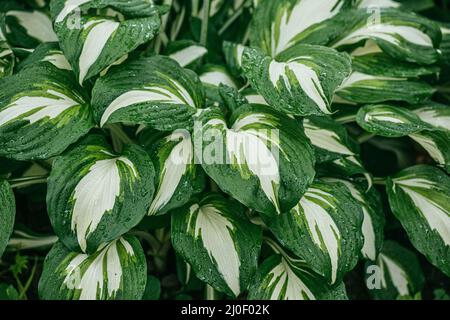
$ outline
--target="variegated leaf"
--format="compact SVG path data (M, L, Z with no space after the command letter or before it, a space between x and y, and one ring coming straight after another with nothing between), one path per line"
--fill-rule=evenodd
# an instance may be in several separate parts
M441 40L441 33L437 24L425 18L406 11L389 8L379 8L374 15L373 11L364 9L347 11L340 15L327 26L323 26L323 34L330 34L330 45L335 48L344 48L362 44L367 40L373 40L384 52L392 57L402 61L414 62L422 64L434 64L439 58L438 50Z
M399 219L406 231L412 243L421 253L425 255L430 262L443 271L445 274L450 275L450 204L448 200L450 192L450 178L440 170L430 166L422 165L418 165L406 169L394 176L388 179L387 187L387 191L391 208L395 216Z
M321 32L323 22L328 20L335 16L343 9L349 7L351 1L333 0L322 0L318 2L317 0L280 0L276 1L264 1L257 7L253 16L250 35L251 37L251 45L261 48L266 54L274 58L279 54L297 44L301 42L308 43L308 39ZM315 44L326 44L324 43L316 42Z
M347 298L344 283L331 287L321 278L304 265L300 266L295 265L280 255L273 255L266 259L259 268L256 278L249 290L249 299L256 300L346 300Z
M193 140L190 133L184 130L177 130L171 133L157 133L151 130L146 130L139 135L139 140L150 155L156 172L157 181L154 199L152 201L148 213L150 215L164 214L168 211L185 205L193 195L201 191L204 186L204 174L200 166L194 163L194 149Z
M43 42L59 41L53 29L51 20L44 12L37 10L10 10L5 13L6 30L5 35L9 43L13 46L28 48L33 48Z
M154 56L149 58L142 58L127 62L109 71L107 75L97 80L92 93L92 103L97 121L103 126L109 123L124 122L138 124L146 124L156 129L167 131L182 128L192 127L193 123L192 116L196 113L198 108L203 108L204 95L202 86L198 77L194 72L181 68L179 64L170 58L162 56Z
M43 159L59 154L85 134L94 126L88 98L77 84L75 78L66 70L60 69L49 63L27 68L12 76L2 79L0 83L1 90L0 95L0 155L18 160Z
M32 67L39 63L50 63L59 69L64 70L71 71L72 67L65 57L57 42L47 42L41 44L25 59L20 63L18 67L21 70L28 67Z
M39 282L39 297L44 300L137 300L141 299L145 289L147 277L147 264L143 250L137 238L126 236L105 244L97 251L89 255L83 253L73 252L68 249L60 242L55 244L45 259L43 272Z
M443 167L446 171L450 173L450 131L429 130L425 130L418 133L410 134L409 137L425 149L430 156L439 166Z
M220 111L215 109L209 109L199 114L198 120L202 127L196 128L194 135L195 141L199 141L200 145L196 143L196 155L205 171L218 185L222 190L249 207L268 215L275 215L291 209L299 200L313 179L314 175L314 158L313 151L298 122L262 105L244 105L233 112L228 125Z
M421 291L424 283L424 278L418 258L414 253L393 241L386 241L381 252L375 262L370 262L366 263L366 282L371 296L377 299L391 300L406 296L412 296Z
M298 115L316 115L331 114L330 107L334 92L350 74L351 66L351 58L345 53L340 53L330 48L308 45L296 45L284 51L274 59L263 54L259 49L244 48L242 59L242 67L245 75L253 86L265 99L271 107L289 114Z
M236 82L226 68L220 65L207 65L202 68L199 77L204 86L208 86L217 87L221 84L226 85L235 89L239 89Z
M226 62L229 68L230 68L234 75L240 75L242 70L242 61L243 53L246 47L244 45L240 44L232 43L233 42L224 41L223 46L223 53L225 57Z
M359 109L356 118L357 123L366 131L385 137L400 137L419 132L429 127L426 123L422 122L419 117L408 109L391 105L380 104L378 105L367 105Z
M418 106L412 110L422 121L438 129L443 130L450 131L450 107L445 105L430 101L428 101Z
M20 230L21 229L15 229L8 242L8 246L7 246L9 250L15 250L20 251L18 250L40 249L50 247L58 241L58 237L54 235L49 235L37 234L32 232Z
M172 243L175 249L191 266L198 278L206 282L217 290L233 297L237 297L241 292L245 291L252 280L257 267L257 262L262 240L262 233L260 228L246 220L241 207L238 203L229 201L217 194L211 194L206 196L201 200L175 212L172 216Z
M359 145L349 136L345 127L328 117L311 116L303 120L303 125L306 136L308 137L315 148L315 155L318 163L333 161L345 157L353 157L359 154Z
M108 7L112 1L80 0L53 0L51 9L56 32L60 41L60 45L78 78L79 84L99 74L104 70L125 56L140 45L150 40L158 33L160 26L160 15L149 1L139 0L124 3L119 1L113 1L112 6L132 18L124 19L108 16L92 16L85 11L90 8Z
M47 206L50 219L55 232L63 243L69 248L75 251L93 252L104 243L112 240L126 232L139 223L145 215L154 192L154 169L148 154L142 149L135 145L127 145L121 155L114 153L101 136L88 136L87 138L54 161L48 183Z
M373 261L375 261L383 245L384 233L383 229L385 223L385 219L380 196L375 188L371 188L368 190L359 183L347 181L349 180L330 178L324 178L323 181L339 182L344 184L348 189L355 200L360 204L363 214L362 232L364 239L364 243L360 254L366 259Z
M348 156L339 158L330 162L319 163L316 167L316 177L326 177L330 176L335 177L340 177L346 179L351 177L355 178L362 175L365 178L368 190L372 187L373 181L372 176L365 168L359 156L355 155L356 156Z
M8 182L4 180L0 179L0 235L0 258L1 258L6 247L9 239L13 231L14 224L15 218L15 200L14 195Z
M267 221L269 227L281 243L302 259L317 273L325 277L331 285L342 280L345 273L353 269L357 262L363 245L363 236L362 232L363 214L360 202L354 198L344 184L332 182L316 182L311 185L297 205L290 211Z

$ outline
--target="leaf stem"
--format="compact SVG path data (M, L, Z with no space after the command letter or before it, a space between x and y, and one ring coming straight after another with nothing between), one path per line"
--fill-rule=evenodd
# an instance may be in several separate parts
M11 179L8 180L11 186L11 188L21 188L26 187L37 184L43 184L47 183L47 176L31 176L29 177L25 177L21 178Z
M240 6L233 14L223 25L219 30L217 34L222 35L235 21L242 13L248 1L249 0L245 0Z
M375 137L375 134L370 133L366 132L364 133L360 136L357 139L358 143L361 144L366 142L370 140L374 137Z
M386 178L378 177L373 177L373 183L376 185L381 185L385 186L387 182Z
M217 295L215 289L208 284L206 284L205 291L205 296L206 300L217 300Z
M210 7L210 0L204 0L203 5L203 15L201 28L200 43L201 45L206 47L207 42L208 30L209 19Z
M25 284L22 289L19 295L19 299L23 298L27 299L26 293L28 290L31 284L36 272L38 259L35 256L34 262L33 269L32 267L31 273Z

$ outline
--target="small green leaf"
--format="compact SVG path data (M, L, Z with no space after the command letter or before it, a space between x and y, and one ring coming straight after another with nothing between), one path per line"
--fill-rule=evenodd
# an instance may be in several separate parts
M386 137L400 137L419 132L430 127L426 123L422 122L418 116L409 110L405 108L390 105L380 104L378 105L368 105L359 109L356 118L357 123L364 129L369 132Z

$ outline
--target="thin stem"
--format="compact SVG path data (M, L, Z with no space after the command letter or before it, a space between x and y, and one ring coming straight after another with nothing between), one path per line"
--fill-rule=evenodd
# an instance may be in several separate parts
M210 0L204 0L203 5L203 16L201 28L200 43L202 46L206 46L207 42L208 30L209 19L210 7Z
M148 243L151 248L153 253L156 253L160 247L161 245L159 241L151 234L147 232L138 230L133 230L128 233L131 235L133 235L143 239L144 240Z
M37 184L43 184L47 183L47 176L32 176L30 177L18 178L14 179L10 179L9 182L11 186L11 188L21 188L26 187Z
M120 141L125 144L132 144L133 142L133 141L123 130L119 124L111 124L107 127L110 129L111 134L117 138Z
M247 3L247 1L244 1L241 5L233 14L223 25L219 30L217 34L222 35L235 21L242 13Z
M205 296L206 300L217 300L217 295L215 289L208 284L206 284L205 291Z
M387 182L386 179L387 178L377 177L373 177L373 183L376 185L381 185L385 186Z
M367 133L362 134L361 136L357 138L358 143L360 144L364 143L368 141L374 137L375 137L375 134L369 133L365 132Z
M34 262L33 269L32 267L31 273L28 279L19 295L19 299L23 298L27 299L26 294L31 284L36 272L38 259L35 256Z
M353 122L357 121L356 120L356 114L354 115L346 115L341 117L335 118L335 121L341 124L345 124Z

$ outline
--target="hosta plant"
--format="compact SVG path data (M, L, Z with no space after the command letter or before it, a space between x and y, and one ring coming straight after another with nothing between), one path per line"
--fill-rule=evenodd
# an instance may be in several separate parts
M119 299L340 299L441 299L449 296L450 277L450 12L444 1L300 0L5 0L0 3L0 299L112 300Z

